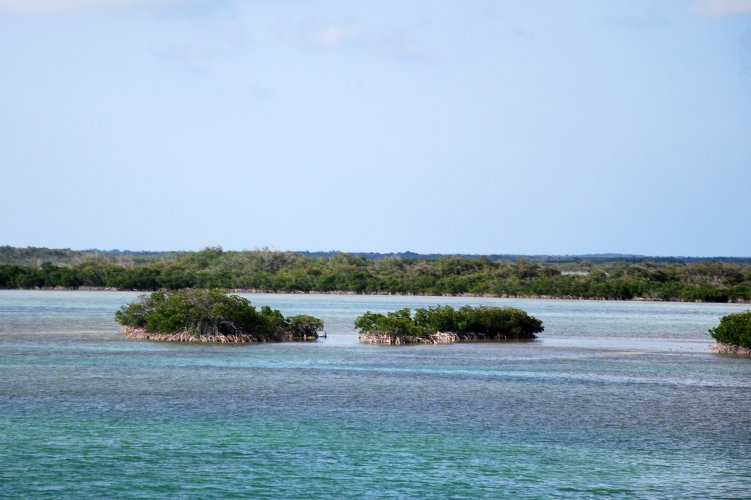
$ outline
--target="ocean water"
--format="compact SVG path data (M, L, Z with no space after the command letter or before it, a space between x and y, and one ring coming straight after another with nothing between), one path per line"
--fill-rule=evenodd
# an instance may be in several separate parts
M0 496L10 498L44 497L210 498L231 497L342 498L650 497L722 498L751 496L751 359L708 353L712 340L706 332L724 314L748 308L740 305L419 297L313 295L246 295L257 305L271 305L286 314L310 313L324 319L328 336L315 343L225 346L154 343L124 339L113 319L114 310L137 297L136 293L98 292L0 291ZM352 322L362 312L434 305L492 304L521 307L545 322L542 339L529 343L488 343L424 346L358 345Z

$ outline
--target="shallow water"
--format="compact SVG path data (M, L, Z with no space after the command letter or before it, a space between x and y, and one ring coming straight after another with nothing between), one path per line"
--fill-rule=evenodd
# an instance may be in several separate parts
M286 314L310 313L325 320L328 337L316 343L230 346L153 343L123 339L113 319L113 311L139 294L114 292L0 291L0 496L16 497L364 497L591 497L748 497L751 486L751 359L708 353L712 340L706 332L722 315L748 308L738 305L330 295L246 295L257 305L271 305ZM439 304L511 304L542 319L546 328L539 341L528 343L491 343L395 347L358 344L352 322L360 313Z

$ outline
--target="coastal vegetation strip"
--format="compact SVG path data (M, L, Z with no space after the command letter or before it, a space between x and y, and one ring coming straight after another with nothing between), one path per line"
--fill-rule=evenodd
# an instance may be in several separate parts
M751 310L748 311L729 314L722 317L718 326L710 329L709 332L718 343L710 349L717 353L738 354L751 355Z
M246 299L218 289L183 289L178 291L160 291L141 296L139 301L122 306L115 314L115 318L123 327L123 332L130 338L161 341L239 343L264 342L304 341L317 339L319 331L323 329L323 323L320 319L306 315L293 316L285 318L280 311L265 306L258 310Z
M421 258L389 257L374 259L343 254L322 257L264 250L237 252L208 247L200 252L128 254L118 254L116 259L91 252L84 260L59 260L52 254L33 252L39 259L50 257L49 261L0 261L0 288L12 289L59 288L74 289L87 287L145 291L162 289L173 290L185 288L216 288L276 292L336 292L366 294L474 295L575 298L669 300L717 302L751 302L751 264L740 260L729 262L705 261L668 262L637 261L620 259L590 261L576 258L545 261L520 258L515 260L492 260L487 257L460 257L454 256Z
M383 314L367 312L355 320L355 327L360 330L359 341L366 343L391 344L431 344L476 341L533 340L544 329L541 321L519 309L507 307L466 306L456 309L449 306L437 306L426 308L417 308L413 316L409 308Z

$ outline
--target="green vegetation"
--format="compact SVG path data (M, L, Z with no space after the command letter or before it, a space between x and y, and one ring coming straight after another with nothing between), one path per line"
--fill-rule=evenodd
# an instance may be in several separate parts
M323 322L317 318L305 315L286 318L278 311L265 306L259 311L246 299L220 290L183 289L175 292L158 291L141 297L139 301L121 307L115 314L116 319L132 337L160 340L203 341L256 342L314 339L318 337L317 332L323 328Z
M718 326L709 330L709 332L716 341L733 346L745 348L751 348L751 311L729 314L721 318Z
M508 307L480 307L464 306L457 310L449 306L438 306L427 308L417 308L413 317L409 308L383 314L368 312L356 319L355 327L361 331L361 340L390 343L401 343L418 342L422 339L431 338L433 342L464 340L528 340L536 338L535 334L543 331L542 322L521 310ZM448 334L444 340L437 340L435 334Z
M643 258L616 256L609 260L603 256L586 259L581 257L494 259L488 257L384 256L370 258L345 254L304 255L297 253L262 250L237 252L211 248L196 252L171 253L75 252L69 250L23 249L0 247L0 288L72 288L99 287L126 290L175 290L185 288L216 288L282 292L334 292L441 295L539 296L573 298L633 299L703 301L712 302L751 301L751 261L739 259L696 261L692 259L663 259L659 262Z

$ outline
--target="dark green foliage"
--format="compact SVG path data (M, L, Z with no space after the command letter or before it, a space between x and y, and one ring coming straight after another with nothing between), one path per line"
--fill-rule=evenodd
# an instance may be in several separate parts
M378 332L407 337L413 336L420 337L428 335L431 331L421 325L416 324L410 316L410 310L405 308L394 312L390 312L385 315L377 313L366 312L365 314L356 318L354 326L364 332Z
M115 314L115 318L120 324L156 333L176 333L185 331L198 335L233 335L244 334L257 336L261 338L274 338L288 332L302 336L317 337L317 331L323 328L323 323L317 318L310 316L294 316L286 319L279 311L265 306L259 311L246 299L218 289L185 289L172 292L159 291L141 296L140 301L122 306Z
M336 254L327 258L264 250L239 252L210 248L199 252L152 254L74 252L69 250L15 249L0 246L0 272L0 288L85 287L106 287L124 290L147 290L193 288L249 289L282 292L301 291L305 292L400 293L438 295L483 294L501 296L538 296L617 299L626 300L634 298L719 302L751 300L751 264L741 260L735 262L655 261L622 259L589 261L575 258L560 262L528 259L492 260L487 257L464 258L453 256L408 259L399 257L371 259L344 254ZM38 265L30 261L45 255L50 259Z
M464 306L457 310L449 306L436 306L427 308L417 308L413 318L409 309L402 309L385 315L368 312L356 319L354 326L364 332L383 333L398 336L413 336L422 337L438 332L450 332L462 334L479 334L480 338L493 339L534 339L536 334L543 331L542 322L519 309L507 307Z
M751 311L730 314L722 317L718 326L709 330L709 332L715 340L723 343L742 347L751 348Z
M290 330L299 336L312 337L317 336L317 332L323 330L324 324L320 319L309 315L298 315L287 318L287 323Z

